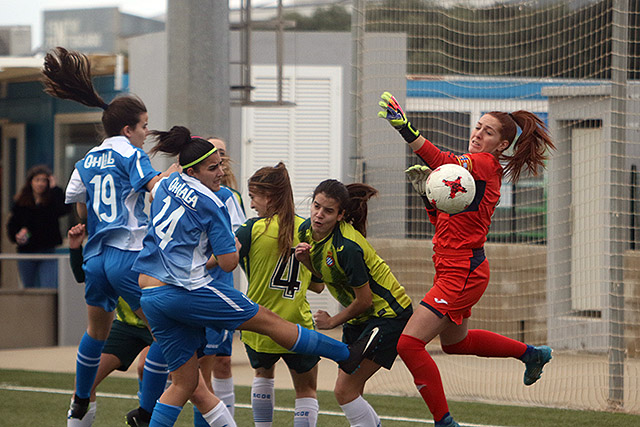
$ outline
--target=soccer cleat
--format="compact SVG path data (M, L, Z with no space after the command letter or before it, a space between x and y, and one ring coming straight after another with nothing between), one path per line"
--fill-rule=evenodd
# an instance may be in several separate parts
M450 414L447 414L443 419L436 423L435 422L435 427L460 427L460 426L453 418Z
M132 427L145 427L149 426L151 416L148 412L140 407L130 411L126 415L126 424Z
M84 404L82 403L76 403L72 400L71 402L67 420L67 427L91 427L95 419L97 408L96 402L90 402L87 408L83 410Z
M380 332L378 327L374 327L369 334L361 338L349 346L350 354L348 358L338 363L339 367L348 374L353 374L359 367L363 359L368 358L372 354L380 340Z
M79 398L74 394L71 400L70 407L67 415L67 419L75 419L82 420L88 412L90 400L89 398Z
M524 384L528 386L533 384L540 378L543 371L542 369L546 363L548 363L552 358L552 349L547 346L538 346L533 348L532 354L524 358L523 362L525 363L526 369L524 375Z

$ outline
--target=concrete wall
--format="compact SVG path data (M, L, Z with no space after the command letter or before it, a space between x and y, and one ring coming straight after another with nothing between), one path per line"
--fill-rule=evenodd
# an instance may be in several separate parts
M53 346L57 345L57 291L46 289L38 290L31 289L27 290L0 290L0 322L2 326L0 330L0 349L39 347Z

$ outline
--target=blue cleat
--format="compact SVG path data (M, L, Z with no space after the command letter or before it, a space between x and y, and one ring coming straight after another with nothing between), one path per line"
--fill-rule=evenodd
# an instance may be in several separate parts
M524 384L529 386L535 383L541 376L544 365L548 363L552 358L552 349L547 346L538 346L533 348L530 354L525 354L521 360L525 363L526 367L524 375Z
M447 414L443 419L435 423L435 427L460 427L460 426L453 418L450 414Z

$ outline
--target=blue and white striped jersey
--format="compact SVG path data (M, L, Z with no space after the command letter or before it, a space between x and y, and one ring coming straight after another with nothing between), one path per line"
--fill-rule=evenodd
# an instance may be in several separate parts
M197 289L210 283L213 279L206 268L206 262L212 254L219 255L235 252L235 237L232 231L229 213L222 200L198 180L185 174L176 172L158 182L152 191L154 199L151 206L151 220L143 244L144 246L134 265L134 271L148 275L165 283L183 287L189 290Z
M116 136L105 139L101 145L90 150L83 159L77 162L66 190L65 203L85 203L87 207L87 224L88 240L84 250L84 261L100 254L105 245L128 251L139 251L142 247L142 240L146 232L148 218L144 210L144 195L146 184L159 173L151 165L149 157L143 150L132 145L126 137Z

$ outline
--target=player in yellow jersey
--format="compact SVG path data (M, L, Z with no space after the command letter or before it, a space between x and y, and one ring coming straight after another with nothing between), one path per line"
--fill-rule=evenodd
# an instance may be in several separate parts
M362 396L366 381L382 367L390 369L397 355L396 346L399 338L412 313L411 300L386 264L366 239L367 201L378 192L371 186L357 183L346 186L337 180L326 180L319 184L314 191L310 218L299 227L300 243L296 249L296 257L313 272L312 283L325 283L332 294L344 308L333 317L325 311L319 311L313 316L318 329L330 329L343 325L343 342L348 343L354 342L375 328L380 330L381 340L372 355L361 362L360 368L352 375L340 370L334 391L337 400L351 426L380 426L380 421L375 411Z
M258 217L250 219L237 230L236 235L242 246L240 250L240 264L247 276L249 283L246 296L276 313L285 319L309 329L314 329L312 316L306 296L312 274L297 261L294 255L294 248L299 242L296 231L304 220L295 215L293 194L287 169L282 162L274 167L264 167L255 172L248 182L249 195L251 199L251 208L258 212ZM271 338L254 332L242 331L242 339L255 374L252 386L252 404L255 426L260 427L271 426L273 421L275 364L281 357L289 368L296 393L294 427L312 427L316 425L318 409L316 390L318 357L293 353L274 342Z

